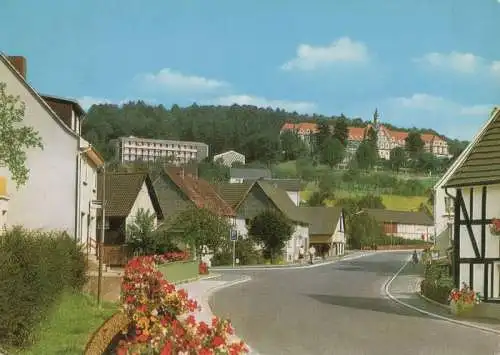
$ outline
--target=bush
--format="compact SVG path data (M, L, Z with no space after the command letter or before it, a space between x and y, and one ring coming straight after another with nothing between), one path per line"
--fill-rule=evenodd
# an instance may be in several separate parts
M12 346L28 346L36 340L36 329L41 320L45 318L52 307L66 289L80 290L86 282L86 266L84 252L66 233L53 233L31 232L17 227L6 232L0 239L0 283L2 287L0 294L0 343Z
M451 291L454 287L453 280L449 276L449 265L446 263L434 262L426 265L424 273L424 279L421 284L421 293L430 299L443 304L448 304L448 298Z
M239 265L251 265L262 264L264 260L259 250L256 250L256 246L254 242L251 238L244 238L246 239L241 239L236 242L235 251L236 256L239 260ZM212 266L219 266L232 265L232 242L228 242L221 250L215 253L212 262Z

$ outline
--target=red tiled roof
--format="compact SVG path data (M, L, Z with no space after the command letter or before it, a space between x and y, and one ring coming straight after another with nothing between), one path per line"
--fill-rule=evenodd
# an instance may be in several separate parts
M362 141L365 137L365 133L367 129L367 127L348 127L348 139L354 141Z
M189 174L183 172L182 168L167 167L169 168L165 168L165 172L168 176L186 195L197 207L209 209L219 215L224 216L233 216L236 214L233 210L217 193L210 183L200 178L196 178Z
M308 133L317 133L318 131L318 125L314 123L303 122L301 123L296 123L298 124L290 123L286 123L282 126L281 131L293 130L303 134Z

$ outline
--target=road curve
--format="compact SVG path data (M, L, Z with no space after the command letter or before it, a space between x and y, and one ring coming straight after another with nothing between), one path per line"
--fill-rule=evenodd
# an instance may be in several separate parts
M262 355L296 354L375 355L411 355L415 354L444 355L500 354L500 337L432 318L402 306L386 298L383 289L384 284L402 265L409 255L405 253L377 253L366 257L308 269L252 271L239 273L251 276L253 281L218 291L210 301L214 314L231 319L239 335Z

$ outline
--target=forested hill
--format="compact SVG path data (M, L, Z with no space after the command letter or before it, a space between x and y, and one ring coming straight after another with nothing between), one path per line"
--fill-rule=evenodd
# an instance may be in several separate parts
M214 154L233 149L246 155L248 161L273 161L279 154L279 131L284 122L292 122L328 120L334 121L341 117L347 119L348 125L361 126L367 124L360 119L351 119L343 116L329 117L317 115L302 115L295 112L291 113L280 109L260 108L253 106L199 106L195 104L184 108L174 105L171 109L167 109L162 105L154 106L138 101L125 104L121 106L107 104L93 105L89 110L83 125L83 133L85 138L95 145L107 160L113 156L110 140L123 136L134 136L147 138L170 139L175 139L204 142L210 145L210 153ZM435 132L429 129L424 129L420 132ZM392 129L409 130L395 127L388 125Z

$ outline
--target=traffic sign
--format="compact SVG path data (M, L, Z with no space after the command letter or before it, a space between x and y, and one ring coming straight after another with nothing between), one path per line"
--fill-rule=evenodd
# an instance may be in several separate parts
M231 230L230 233L230 240L233 241L237 241L237 231L235 230Z

